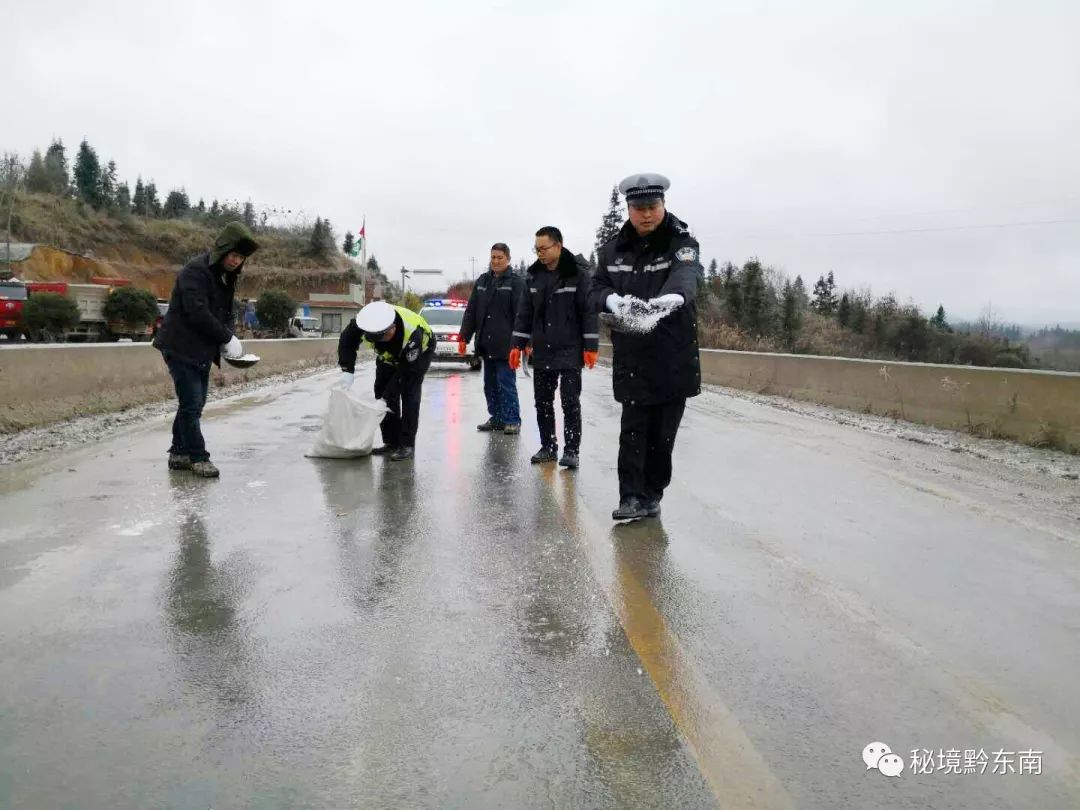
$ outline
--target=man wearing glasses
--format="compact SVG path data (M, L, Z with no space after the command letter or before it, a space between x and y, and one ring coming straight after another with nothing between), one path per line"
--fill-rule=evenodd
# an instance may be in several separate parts
M546 226L536 232L534 250L538 259L527 271L526 289L522 297L513 334L513 346L509 358L510 367L515 370L520 366L521 353L531 341L534 389L541 448L530 460L535 464L556 462L569 469L578 468L581 433L580 393L582 384L581 367L593 368L597 358L599 338L596 313L588 307L589 277L587 260L564 249L562 233L556 227ZM564 453L559 459L554 406L556 388L560 391L564 422Z
M431 363L436 343L431 328L422 316L404 307L394 306L382 300L366 304L340 334L338 352L342 373L340 385L346 390L352 385L358 351L361 344L371 347L376 353L374 396L387 404L388 412L380 425L384 446L371 451L376 455L389 454L392 461L412 460L418 426L423 379Z
M618 462L620 504L611 517L616 521L660 516L660 500L671 479L673 446L687 399L700 393L700 374L695 299L698 284L703 275L698 242L690 235L687 225L665 209L665 193L671 182L659 174L628 176L619 186L627 201L629 217L617 236L601 248L590 298L593 310L613 312L612 336L614 397L623 405ZM634 312L660 317L651 330L635 327Z

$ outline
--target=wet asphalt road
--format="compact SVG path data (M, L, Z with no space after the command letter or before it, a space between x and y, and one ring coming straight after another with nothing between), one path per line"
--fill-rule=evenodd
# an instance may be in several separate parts
M486 417L479 374L436 367L426 384L416 461L306 459L333 374L210 407L205 432L224 478L208 482L166 471L167 423L158 421L93 447L0 472L0 808L559 807L1076 808L1080 803L1080 490L1075 482L1029 477L982 461L711 393L691 401L677 446L675 479L660 520L613 528L618 413L605 370L585 374L583 467L575 473L527 464L537 445L529 381L519 380L526 425L521 437L479 435L473 426ZM911 750L985 749L991 761L984 774L911 773ZM879 739L903 755L909 767L895 780L865 768L861 749ZM997 751L1041 751L1042 775L992 772ZM356 384L370 385L370 364Z

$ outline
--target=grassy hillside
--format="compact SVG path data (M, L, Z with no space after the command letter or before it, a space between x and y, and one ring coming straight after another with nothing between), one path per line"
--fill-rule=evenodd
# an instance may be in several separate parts
M167 297L178 268L193 256L208 249L222 225L202 218L159 219L110 214L74 200L48 194L17 192L12 225L12 241L45 244L57 250L37 250L32 260L15 267L16 273L30 280L56 280L85 281L95 275L124 277L154 292L159 297ZM261 248L246 264L240 292L248 296L270 288L282 289L298 299L311 292L345 292L358 266L340 254L328 257L311 256L309 232L300 227L255 229Z
M171 219L146 219L129 215L113 215L94 209L73 199L64 199L52 195L18 192L16 198L12 225L14 241L45 243L78 253L117 259L137 252L175 263L182 263L211 244L220 226L193 218ZM307 255L308 237L302 228L282 229L272 228L259 231L258 238L262 247L250 264L301 270L347 270L348 266L344 256L321 259Z

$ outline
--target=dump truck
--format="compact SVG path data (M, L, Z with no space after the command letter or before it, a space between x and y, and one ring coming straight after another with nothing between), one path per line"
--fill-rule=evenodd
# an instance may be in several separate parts
M154 324L141 325L106 321L104 310L110 292L117 287L130 285L130 280L95 277L88 283L54 282L28 282L26 286L29 297L42 293L54 293L70 297L76 304L80 313L80 322L60 337L67 342L91 342L114 341L125 338L135 341L150 341Z

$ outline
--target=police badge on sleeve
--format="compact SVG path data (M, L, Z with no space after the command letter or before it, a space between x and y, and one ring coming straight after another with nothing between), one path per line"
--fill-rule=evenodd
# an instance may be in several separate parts
M691 247L683 247L678 250L675 255L678 260L684 262L691 262L696 260L698 255L697 250Z

